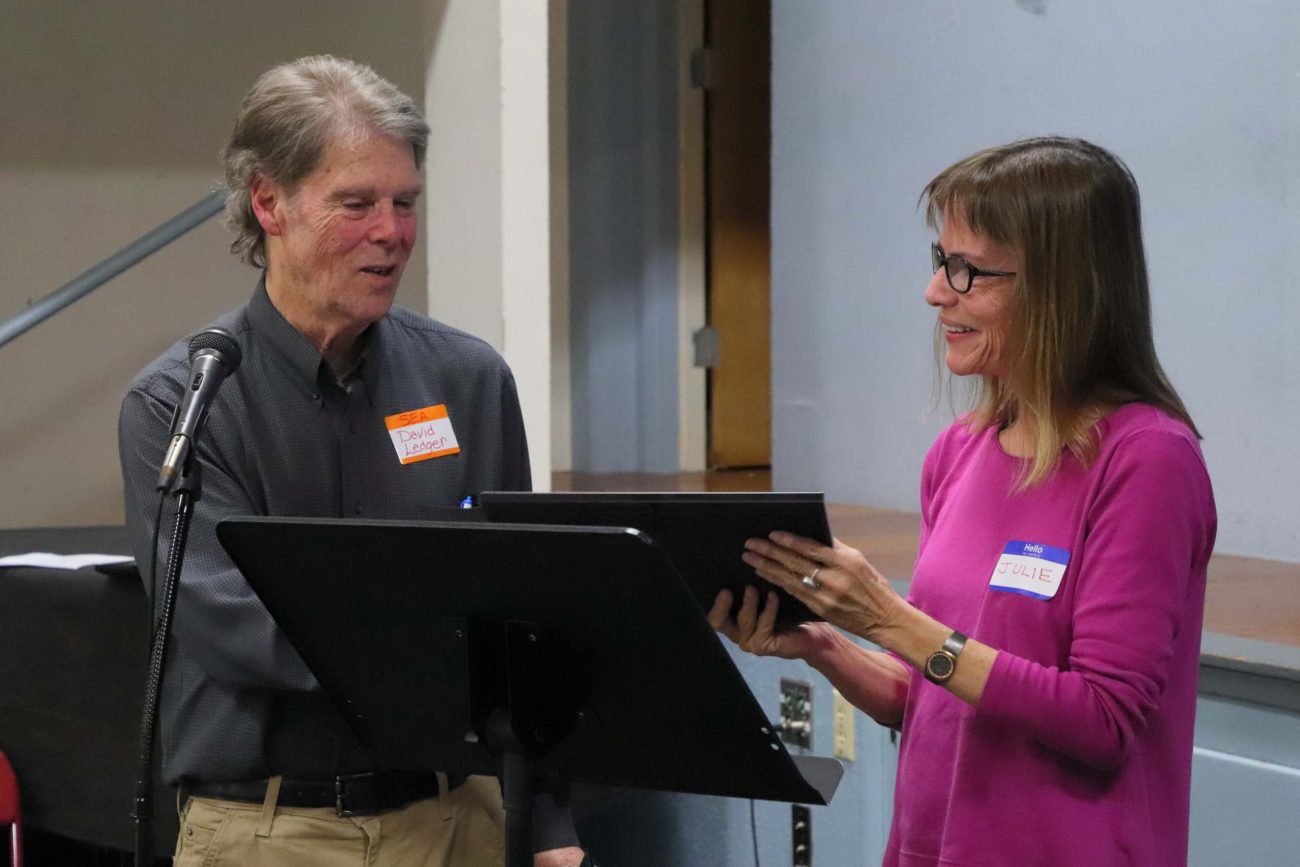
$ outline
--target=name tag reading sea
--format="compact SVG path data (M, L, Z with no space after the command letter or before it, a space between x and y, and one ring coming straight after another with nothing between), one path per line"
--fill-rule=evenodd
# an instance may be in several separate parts
M1070 556L1069 551L1039 543L1011 541L1005 547L996 565L990 580L990 589L1014 593L1045 600L1054 597L1064 576Z
M445 403L388 416L384 419L400 463L407 464L458 453L460 449L448 415Z

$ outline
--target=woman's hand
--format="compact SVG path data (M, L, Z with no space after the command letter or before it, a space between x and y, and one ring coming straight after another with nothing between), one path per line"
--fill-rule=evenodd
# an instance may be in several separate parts
M777 628L778 595L774 590L763 594L754 586L747 587L739 612L732 618L733 593L721 590L708 616L710 625L745 650L753 654L804 659L824 675L848 699L883 725L897 725L902 719L910 678L908 667L894 656L860 647L835 629L831 622L808 622ZM823 616L855 610L840 597L853 595L850 589L877 580L885 587L863 595L882 596L885 591L899 604L906 605L858 551L836 542L834 549L785 533L778 541L750 540L744 558L766 579L787 588ZM823 566L812 566L799 575L795 572L805 563L815 562L801 551L809 551ZM816 590L804 585L801 578L815 572ZM762 595L767 597L761 613L758 608ZM865 579L852 570L860 570Z
M708 615L710 625L744 650L759 656L775 656L788 659L811 659L833 642L833 628L825 623L803 623L779 630L775 623L780 600L774 591L768 591L762 611L758 610L760 591L752 585L746 587L741 607L734 620L731 614L733 595L730 590L722 589Z
M881 638L887 630L896 625L907 604L858 550L835 539L831 548L810 539L783 532L774 532L766 539L751 539L746 542L745 562L754 568L759 576L790 593L831 624L883 646L889 646Z

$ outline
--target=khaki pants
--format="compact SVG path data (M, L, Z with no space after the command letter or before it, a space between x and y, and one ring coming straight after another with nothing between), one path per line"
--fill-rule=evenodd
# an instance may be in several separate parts
M273 802L279 785L269 785L267 802L261 805L192 797L183 809L174 867L501 867L504 862L504 814L497 780L489 777L472 777L448 793L444 782L442 796L417 802L400 809L376 815L339 818L333 808L280 807Z

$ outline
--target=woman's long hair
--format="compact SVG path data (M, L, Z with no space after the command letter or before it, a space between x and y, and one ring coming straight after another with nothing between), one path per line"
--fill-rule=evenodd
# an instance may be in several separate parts
M1152 332L1148 277L1142 240L1139 193L1129 168L1106 150L1080 139L1046 137L1022 140L978 152L949 167L928 184L923 194L928 222L937 231L945 218L960 218L975 232L1019 255L1013 293L1009 380L984 375L971 416L972 428L1005 427L1022 417L1032 422L1037 438L1021 488L1041 483L1055 470L1066 447L1086 464L1095 458L1098 444L1093 427L1107 408L1134 401L1154 405L1196 430L1185 407L1157 361Z

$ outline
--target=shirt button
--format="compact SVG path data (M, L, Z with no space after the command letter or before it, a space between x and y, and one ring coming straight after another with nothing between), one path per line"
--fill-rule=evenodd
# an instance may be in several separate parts
M354 510L355 514L360 515L362 512L362 505L360 501L357 501L354 506Z

